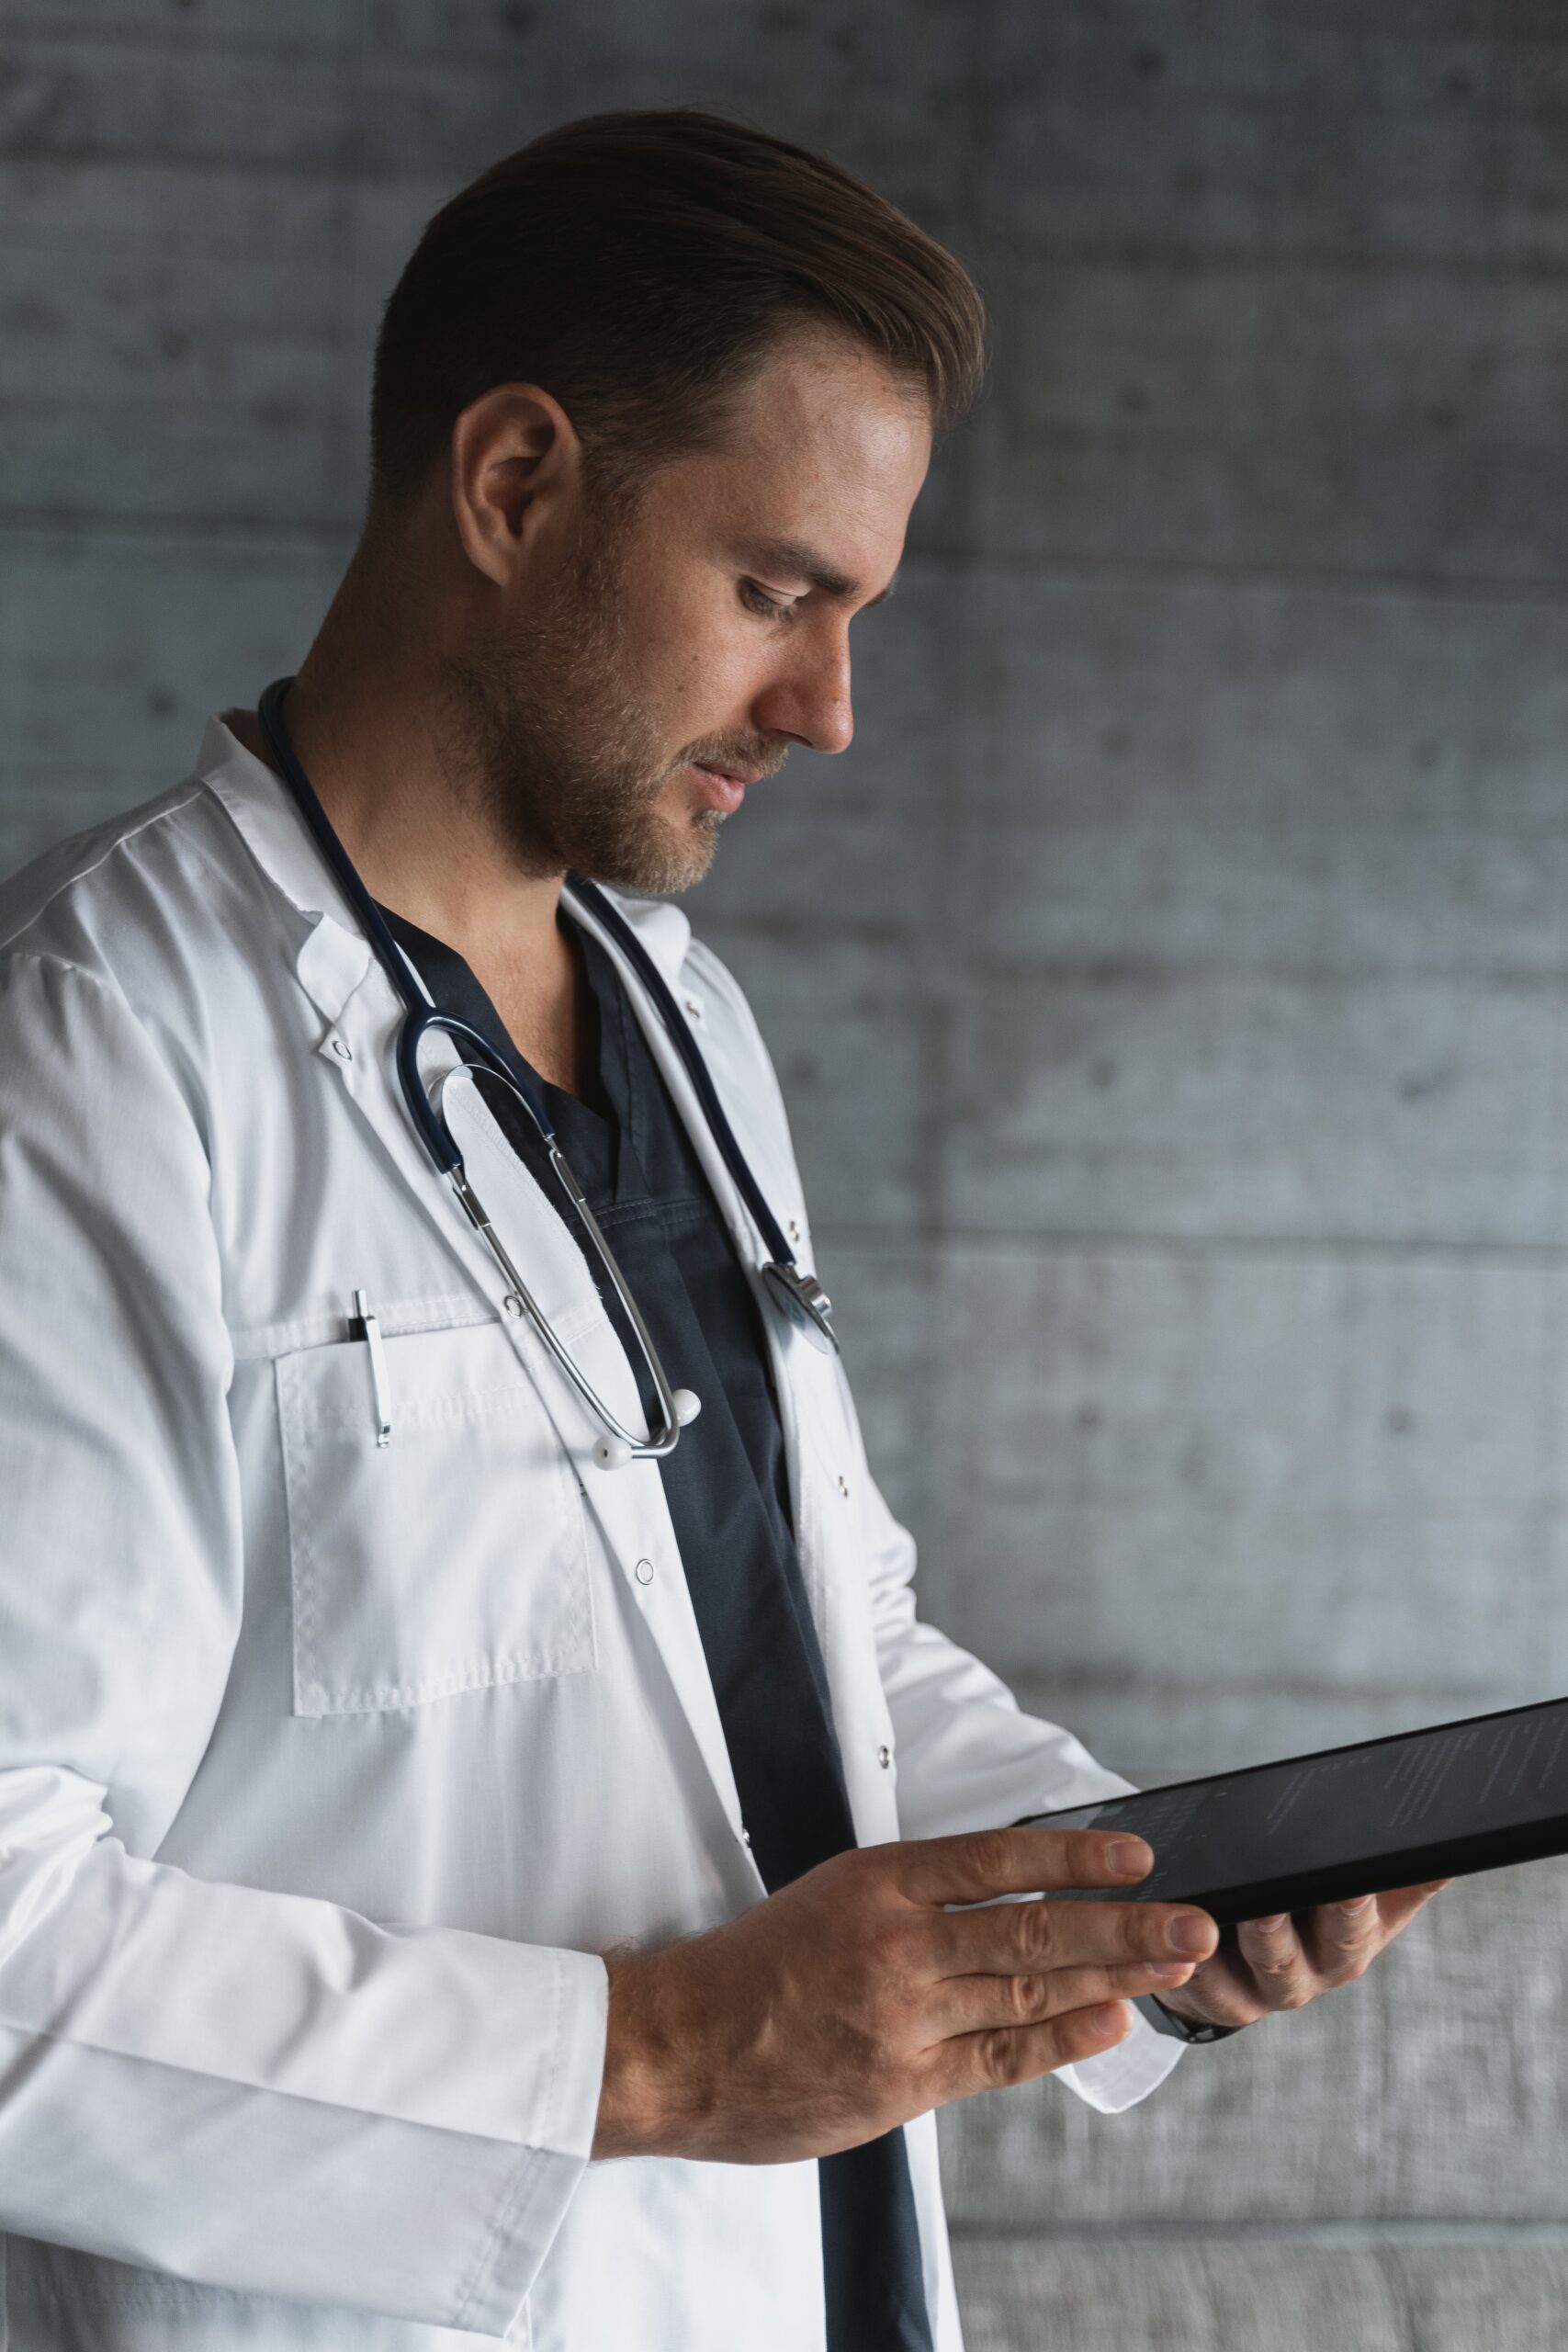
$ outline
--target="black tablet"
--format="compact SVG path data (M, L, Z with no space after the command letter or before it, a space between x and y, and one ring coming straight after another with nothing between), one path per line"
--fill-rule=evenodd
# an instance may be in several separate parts
M1193 1902L1224 1925L1568 1851L1568 1699L1558 1699L1027 1818L1026 1826L1134 1831L1153 1848L1156 1865L1130 1899ZM1128 1895L1099 1890L1071 1899L1129 1899Z

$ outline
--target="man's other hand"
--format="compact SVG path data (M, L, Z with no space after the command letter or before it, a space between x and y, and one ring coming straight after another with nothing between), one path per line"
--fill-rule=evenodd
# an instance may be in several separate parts
M1153 1866L1149 1848L1128 1836L1012 1828L845 1852L822 1864L724 1927L652 1951L609 1955L609 2034L593 2156L667 2154L730 2162L775 2163L826 2154L871 2139L928 2109L983 2089L1016 2084L1114 2048L1131 2030L1130 1996L1174 1994L1216 1948L1217 1928L1191 1906L1111 1901L1052 1903L1052 1889L1131 1887Z
M1233 1938L1199 1968L1178 1993L1158 1993L1161 2004L1189 2020L1234 2028L1248 2025L1273 2012L1301 2008L1327 1991L1359 1979L1372 1962L1449 1880L1316 1908L1299 1922L1285 1914L1241 1924Z

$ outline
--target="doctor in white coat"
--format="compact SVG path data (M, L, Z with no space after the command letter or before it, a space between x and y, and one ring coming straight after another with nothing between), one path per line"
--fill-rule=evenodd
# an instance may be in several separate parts
M753 1850L740 1783L790 1806L716 1676L706 1591L747 1592L745 1562L701 1558L659 1458L601 1468L596 1423L424 1148L392 1067L403 1004L250 715L210 724L194 774L158 799L47 855L0 895L0 2219L7 2352L403 2352L488 2335L549 2352L957 2352L931 2111L948 2098L1056 2069L1096 2107L1121 2109L1153 2090L1201 2023L1232 2029L1359 1974L1424 1893L1247 1928L1220 1955L1212 1922L1181 1907L985 1898L1136 1882L1146 1849L995 1827L1123 1786L914 1613L911 1544L876 1493L840 1367L768 1306L757 1224L625 948L562 877L598 879L670 986L760 1190L808 1268L810 1231L774 1075L740 990L668 899L706 867L720 823L794 746L831 753L850 741L849 621L890 584L931 443L978 373L979 306L952 258L844 174L750 130L680 114L571 125L498 168L436 219L389 305L377 364L374 481L367 534L284 708L324 814L373 899L468 977L522 1061L558 1099L593 1101L612 997L746 1283L802 1607L799 1657L820 1686L845 1847L791 1877ZM637 1429L645 1403L581 1227L505 1131L491 1092L460 1072L441 1097L472 1182L548 1325L614 1413ZM839 2151L885 2148L889 2201L845 2216L823 2188ZM827 2248L835 2233L892 2284L852 2344ZM1158 1993L1173 2035L1126 2004Z

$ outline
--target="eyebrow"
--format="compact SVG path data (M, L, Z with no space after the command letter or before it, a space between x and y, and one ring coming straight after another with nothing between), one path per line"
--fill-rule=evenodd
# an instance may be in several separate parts
M859 598L860 582L836 570L806 544L784 538L759 542L753 551L760 569L784 574L806 580L811 587L839 601L853 601ZM894 594L897 575L880 592L865 600L864 610L884 603Z

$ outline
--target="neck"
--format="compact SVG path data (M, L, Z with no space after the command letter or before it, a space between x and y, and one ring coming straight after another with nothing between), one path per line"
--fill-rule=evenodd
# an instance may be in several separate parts
M428 654L429 629L400 613L370 585L362 554L356 557L287 697L286 718L294 746L336 831L373 896L462 952L504 939L516 950L526 940L553 938L562 877L524 869L490 808L482 780L464 772L443 724L442 688Z
M469 964L522 1050L546 1075L570 1086L580 1081L580 984L575 958L558 922L562 875L540 876L522 868L489 809L480 781L463 773L442 732L440 686L428 656L428 632L409 625L373 587L362 549L354 561L286 700L285 717L291 741L334 830L372 898L454 948ZM271 764L259 724L251 713L228 712L224 719L247 749Z

